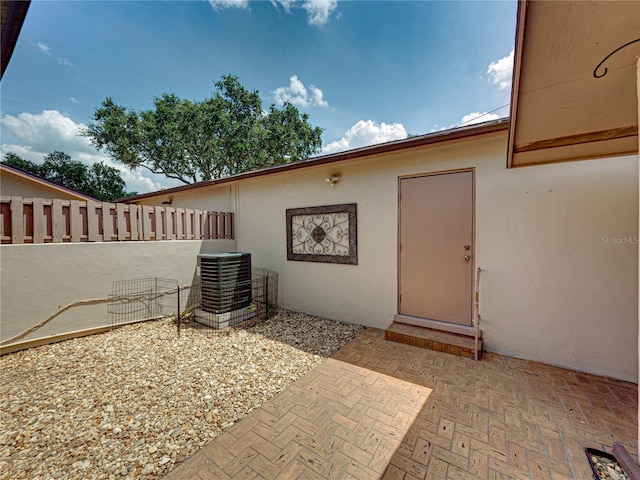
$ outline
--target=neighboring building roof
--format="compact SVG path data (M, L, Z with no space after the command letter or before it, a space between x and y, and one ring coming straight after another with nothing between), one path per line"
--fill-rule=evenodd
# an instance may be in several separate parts
M0 162L0 175L4 176L6 175L23 180L36 185L52 193L51 198L58 198L56 194L61 194L66 197L70 197L74 199L85 201L90 200L99 202L99 200L87 195L65 187L50 181L43 179L32 174L6 164L4 162ZM4 192L0 192L1 195L6 195Z
M455 128L409 138L360 148L343 152L320 156L304 160L239 174L218 179L201 182L134 196L119 200L120 202L131 203L160 195L164 195L242 180L254 177L270 175L283 172L349 160L359 159L375 155L435 144L470 138L475 136L509 130L509 117L497 120L463 127Z

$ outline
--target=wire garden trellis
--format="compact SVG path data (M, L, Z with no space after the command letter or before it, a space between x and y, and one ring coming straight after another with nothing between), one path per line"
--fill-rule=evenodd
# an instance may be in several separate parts
M112 284L112 292L109 296L108 308L109 322L113 326L172 317L176 320L178 335L185 324L197 329L223 330L231 327L250 325L268 319L270 310L278 305L278 273L267 269L251 268L251 280L221 284L216 287L215 296L220 306L212 306L207 300L211 292L206 290L203 303L203 288L200 282L186 286L179 286L178 280L159 278L147 278L117 281ZM205 286L205 290L212 287Z

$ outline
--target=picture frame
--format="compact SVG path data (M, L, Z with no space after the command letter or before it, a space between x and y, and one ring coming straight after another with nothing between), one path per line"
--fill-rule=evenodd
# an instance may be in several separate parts
M357 265L358 261L357 252L357 203L286 209L287 260L295 261L346 264Z

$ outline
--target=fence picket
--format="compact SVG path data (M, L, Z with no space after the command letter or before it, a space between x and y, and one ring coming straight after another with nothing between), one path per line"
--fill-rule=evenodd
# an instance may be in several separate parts
M155 222L155 240L161 240L166 239L166 213L164 207L156 206L154 210Z
M23 197L13 196L11 199L11 235L12 243L24 243L23 205Z
M176 237L179 241L184 239L184 216L185 210L181 208L175 208L176 216L175 214L176 233Z
M63 238L65 233L66 228L66 222L63 213L63 201L58 199L53 199L52 208L52 225L53 229L52 234L54 243L59 243L63 242Z
M111 211L113 204L106 202L102 202L102 215L103 237L103 241L108 242L112 241L114 239L112 237L114 233L114 226L113 217Z
M88 231L87 233L89 242L94 242L99 241L99 219L97 211L97 203L93 201L87 201L86 212L87 210L87 227Z
M165 207L165 215L166 223L165 223L167 230L167 239L172 240L176 240L176 220L175 209L172 207Z
M71 200L69 209L70 223L70 232L71 242L79 242L82 240L83 232L83 226L82 217L80 212L80 208L81 202L77 200Z
M153 207L146 205L142 205L142 224L143 240L151 240L151 233L152 233L150 212L151 213Z
M193 239L193 229L192 224L193 226L193 221L194 211L191 209L186 209L185 212L185 240L189 240Z
M122 241L126 240L127 235L128 231L125 213L127 205L121 203L116 203L117 235L118 241Z
M170 240L233 239L235 226L232 212L218 212L157 206L88 201L33 198L25 198L18 196L0 196L2 230L0 233L3 243L45 243L113 241Z
M202 211L198 210L194 210L194 219L193 223L194 227L193 235L194 239L200 239L202 238L201 233Z
M213 215L213 212L204 212L203 217L203 226L202 230L203 236L202 238L207 239L213 238L211 236L211 223L212 223L211 219Z
M43 199L39 198L33 198L33 243L44 243L45 231L46 233L45 226L46 219L44 215L44 203Z
M130 221L131 239L133 241L139 240L139 222L138 215L139 207L136 205L129 205L129 217Z

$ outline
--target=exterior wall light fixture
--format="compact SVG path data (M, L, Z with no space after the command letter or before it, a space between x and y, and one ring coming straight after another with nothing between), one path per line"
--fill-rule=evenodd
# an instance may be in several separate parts
M337 182L339 179L340 178L336 175L332 175L327 178L324 180L328 183L333 187Z

